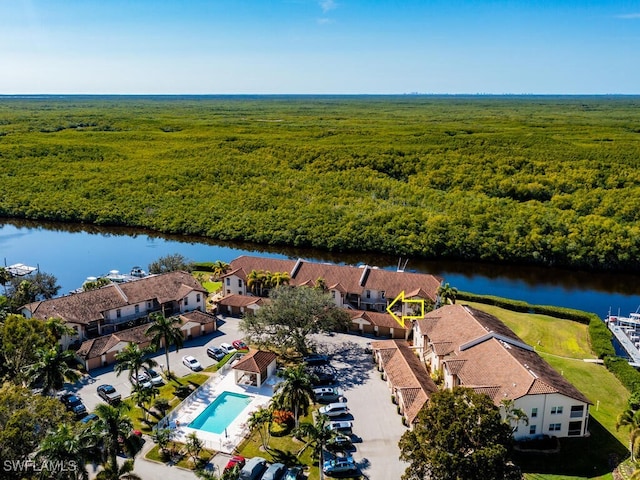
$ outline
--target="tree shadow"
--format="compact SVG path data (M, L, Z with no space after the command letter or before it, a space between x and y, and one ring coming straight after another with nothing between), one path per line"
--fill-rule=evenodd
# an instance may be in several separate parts
M590 436L586 438L560 438L560 451L556 453L546 453L514 452L513 457L514 463L520 467L523 473L551 474L591 478L603 476L609 473L630 454L627 447L623 444L607 430L594 418L590 416L589 425Z
M337 376L340 380L340 384L345 388L350 388L364 384L367 380L373 368L373 363L370 354L365 354L362 346L355 342L347 340L342 342L326 345L325 350L331 357L331 362L337 371Z
M300 461L294 452L286 451L276 448L270 448L269 452L274 462L282 463L288 466L297 466L302 465Z

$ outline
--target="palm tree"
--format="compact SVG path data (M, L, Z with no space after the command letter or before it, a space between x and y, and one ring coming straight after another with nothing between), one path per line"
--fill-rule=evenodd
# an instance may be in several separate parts
M629 427L630 433L630 449L631 461L635 461L636 442L640 437L640 410L636 411L631 409L627 409L618 416L616 423L616 430L623 426Z
M504 413L503 419L512 429L512 433L515 433L517 431L519 423L521 422L525 424L525 426L529 426L529 419L524 410L515 407L515 402L511 399L505 399L501 401L499 408L500 408L501 413Z
M246 283L247 286L254 295L260 296L262 292L264 284L265 277L263 271L252 270L247 276Z
M326 415L318 414L313 424L307 422L301 423L299 427L295 430L295 436L301 439L306 438L305 444L297 454L298 457L303 454L306 449L310 446L313 446L314 450L314 458L321 458L321 455L326 445L339 436L340 434L334 430L330 430L327 428L329 419Z
M29 384L33 387L36 386L41 386L43 395L47 395L55 391L62 389L65 381L76 382L80 377L80 373L75 369L68 365L76 360L73 352L68 350L63 350L59 344L51 348L38 348L35 353L37 361L29 366L26 372Z
M290 277L289 273L285 272L276 272L272 275L271 280L271 286L273 287L277 287L281 285L288 285L290 282Z
M176 353L183 346L184 336L182 330L180 329L181 321L178 317L171 317L167 318L160 313L152 314L153 323L146 331L146 335L151 337L151 344L153 348L157 350L162 344L165 350L165 357L167 368L167 376L170 376L169 351L171 345L176 345Z
M96 475L96 480L142 480L142 478L133 472L134 466L134 459L127 459L122 466L109 464L105 465L104 469Z
M265 407L261 407L252 413L248 420L247 425L250 431L258 430L264 450L267 451L269 447L270 433L270 429L273 418L273 412L272 408Z
M73 336L77 335L77 331L73 328L66 324L66 323L63 319L54 317L46 320L45 325L46 328L54 338L58 341L65 335L69 336Z
M213 263L212 270L213 276L215 280L219 280L221 276L222 276L228 271L230 266L229 264L219 260L217 260L217 261Z
M114 369L118 377L123 371L128 370L129 372L129 376L137 379L141 368L146 365L151 368L157 365L157 362L151 358L144 358L154 350L149 348L140 349L137 344L131 342L115 356L117 362Z
M148 423L148 416L149 412L150 404L157 396L159 393L159 389L154 385L148 388L145 388L140 385L135 385L133 393L133 397L137 405L143 409L144 415L144 421ZM149 405L145 406L145 404L149 404Z
M456 299L458 292L457 288L453 287L448 283L439 286L437 293L439 300L439 305L446 304L455 304Z
M94 410L98 418L93 427L99 432L104 441L106 460L105 469L112 473L119 471L117 460L118 453L120 448L119 439L128 439L133 425L131 419L125 414L129 407L123 402L115 406L104 403L100 403ZM119 477L105 477L108 478L121 478Z
M297 428L299 424L299 412L306 413L313 397L313 387L310 375L306 372L304 364L299 364L295 366L286 368L279 374L285 381L278 384L274 398L274 402L278 408L288 409L294 413L295 425Z
M7 294L7 286L6 288L7 283L9 283L12 277L11 273L4 267L0 267L0 284L2 284L4 288L5 296L6 298Z
M67 423L62 423L54 430L48 432L41 442L35 453L35 459L43 464L66 467L53 471L42 472L49 478L53 474L57 479L68 480L88 480L89 474L85 466L89 462L96 461L100 458L99 439L91 429L78 429Z

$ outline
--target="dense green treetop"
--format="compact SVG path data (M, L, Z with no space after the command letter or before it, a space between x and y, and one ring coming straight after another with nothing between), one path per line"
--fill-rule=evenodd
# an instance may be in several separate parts
M218 239L319 248L336 251L369 251L396 255L504 261L608 269L634 269L640 265L640 97L441 97L419 96L389 97L273 97L148 98L140 97L74 97L31 99L0 98L0 216L151 228L166 233L196 234Z

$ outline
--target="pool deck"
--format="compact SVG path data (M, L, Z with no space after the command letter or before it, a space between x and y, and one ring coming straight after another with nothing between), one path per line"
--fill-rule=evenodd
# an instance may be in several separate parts
M269 378L261 387L256 387L236 384L233 369L226 372L214 375L185 401L175 409L167 419L169 427L174 430L173 440L184 443L186 442L186 436L194 432L204 444L206 448L226 453L231 453L249 433L247 423L250 414L262 406L267 406L273 395L273 378ZM188 427L188 424L192 421L210 405L224 391L247 395L252 397L250 404L242 410L240 414L231 422L222 434L217 434Z

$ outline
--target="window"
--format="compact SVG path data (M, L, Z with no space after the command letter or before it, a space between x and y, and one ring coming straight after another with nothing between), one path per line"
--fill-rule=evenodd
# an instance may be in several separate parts
M238 287L240 287L241 289L242 285L242 281L240 278L238 281Z
M332 298L335 299L336 297L336 293L333 289L331 292L332 294Z
M549 431L560 431L561 429L561 423L553 423L549 425Z
M184 298L184 305L187 306L188 306L188 302L189 304L188 300L189 300L188 296Z
M573 421L569 423L568 437L569 436L580 436L582 432L582 421Z
M580 405L576 406L572 406L571 409L570 417L573 418L581 418L583 417L584 405Z
M150 303L149 301L147 304L147 309L151 309L152 305L151 301Z
M229 294L231 293L230 289L227 289L226 293Z
M230 278L227 278L226 281L226 285L229 286L230 286Z
M532 418L536 418L537 417L538 409L539 408L532 408L530 417Z
M552 415L557 414L562 414L563 412L563 407L561 406L557 406L559 407L552 407L550 412Z
M536 433L536 425L530 425L530 427L529 434L531 435L535 435Z
M385 291L381 291L381 298L384 299L385 297Z
M196 302L199 303L200 303L201 299L201 294L198 293L196 296Z
M140 313L140 307L139 305L135 305L134 310L135 308L135 313L138 314Z
M366 297L367 299L371 298L371 294L370 290L366 290Z
M116 311L116 318L121 318L121 311L122 310L118 309Z

